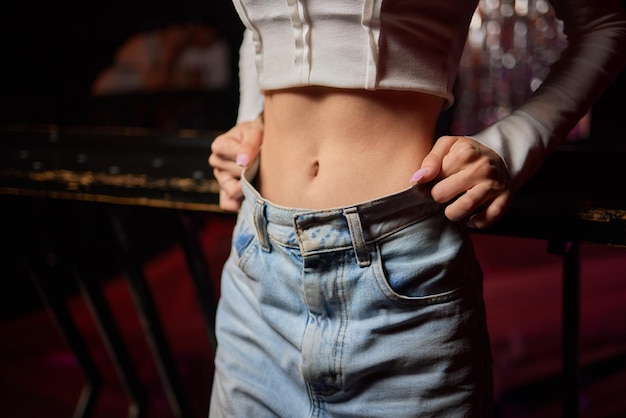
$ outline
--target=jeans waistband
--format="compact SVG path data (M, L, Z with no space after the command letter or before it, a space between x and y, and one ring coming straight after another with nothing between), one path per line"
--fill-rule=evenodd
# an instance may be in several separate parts
M366 253L366 244L384 237L402 228L420 221L442 210L442 206L433 200L428 189L423 186L413 186L397 193L349 206L325 209L288 208L273 203L262 197L250 182L256 174L256 169L243 171L242 186L244 198L242 205L241 212L255 228L258 240L264 250L271 251L271 241L284 245L299 246L304 256L331 250L353 247L360 265L369 265L369 257Z

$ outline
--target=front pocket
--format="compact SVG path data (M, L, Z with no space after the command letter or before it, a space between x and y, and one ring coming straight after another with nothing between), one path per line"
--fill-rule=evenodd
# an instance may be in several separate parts
M457 298L471 280L476 271L474 267L475 261L471 247L466 240L466 236L456 224L450 222L442 216L435 216L407 227L376 243L372 270L383 293L389 298L406 302L432 303L445 301Z
M236 253L238 258L238 264L241 269L244 270L245 265L251 251L251 249L256 241L255 229L250 225L244 217L240 216L233 232L233 249Z

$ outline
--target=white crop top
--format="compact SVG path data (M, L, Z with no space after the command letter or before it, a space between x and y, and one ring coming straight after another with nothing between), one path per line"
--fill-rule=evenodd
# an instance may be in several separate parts
M320 85L352 89L396 89L421 91L440 96L452 101L452 84L454 83L470 20L477 4L478 0L415 0L409 1L387 0L285 0L279 1L235 0L235 6L245 25L250 30L256 55L255 63L260 76L260 88L268 90L303 85Z
M317 85L342 88L408 90L428 93L444 98L449 106L453 102L452 87L455 80L471 17L479 0L232 0L246 29L240 53L240 104L238 121L253 119L261 113L263 105L262 91L308 85ZM563 21L568 45L542 85L525 104L506 117L471 137L497 151L506 163L516 186L521 185L533 174L548 154L558 146L566 135L626 65L626 15L618 0L552 0L552 5L558 18Z

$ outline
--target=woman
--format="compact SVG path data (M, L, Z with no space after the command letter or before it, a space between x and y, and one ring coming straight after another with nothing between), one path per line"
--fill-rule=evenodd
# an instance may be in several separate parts
M241 102L238 125L215 140L209 162L222 189L219 200L224 209L240 210L231 255L224 268L217 322L218 347L210 416L240 417L405 416L487 417L491 413L491 365L481 286L482 278L465 225L483 228L497 220L511 203L512 195L535 171L625 65L626 18L618 0L561 0L552 2L570 43L544 83L522 107L484 131L469 136L444 136L433 142L438 115L453 102L452 88L470 19L478 1L451 0L379 1L234 1L246 29L241 50Z

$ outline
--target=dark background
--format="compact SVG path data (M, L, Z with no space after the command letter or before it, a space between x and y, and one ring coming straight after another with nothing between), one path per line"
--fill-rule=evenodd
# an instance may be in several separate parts
M216 28L223 37L227 39L233 51L231 67L236 71L236 53L241 39L242 27L230 0L188 0L165 2L138 0L95 2L19 2L14 0L0 3L0 123L17 123L71 125L95 125L103 123L100 113L103 107L110 113L131 115L140 103L145 106L145 100L165 102L180 101L181 97L144 97L144 102L138 103L139 97L123 97L116 100L95 100L89 96L89 88L99 72L111 64L114 52L131 35L141 31L160 28L172 23L200 22ZM238 92L235 81L227 90L204 95L200 104L196 104L196 112L188 112L187 119L180 121L176 128L196 127L212 129L226 129L235 121ZM623 73L614 85L594 106L591 135L594 143L624 142L620 121L624 114L621 99L626 91L626 78ZM149 127L160 127L155 115L150 119L128 116L105 119L104 124L115 125L145 125Z
M199 23L214 27L233 49L231 68L236 69L236 55L243 29L230 0L181 0L166 2L144 0L63 2L33 2L9 0L0 2L0 127L18 125L35 128L41 125L55 125L70 130L77 127L130 126L175 130L180 128L225 129L232 125L236 116L238 89L235 82L222 91L201 91L166 94L143 94L97 99L90 95L91 85L99 73L113 63L114 53L130 36L139 32L162 28L170 24ZM5 268L0 275L0 318L12 317L40 306L40 300L30 282L15 262L16 244L10 230L17 228L14 214L19 213L26 219L42 219L40 233L48 233L46 227L54 227L55 221L47 221L61 204L60 214L76 207L62 202L48 201L46 205L25 205L30 211L23 211L22 202L9 196L0 196L0 244L4 249L0 254L0 260ZM171 245L175 235L163 218L170 216L168 211L134 208L129 224L134 225L142 239L138 259L147 259ZM159 119L163 117L164 109L170 113L179 112L177 123L164 127ZM104 252L109 242L93 242L95 252ZM112 139L111 150L119 149L120 142ZM105 269L104 274L107 278L118 272ZM100 233L107 226L93 225Z
M233 48L233 61L241 38L242 28L230 0L183 0L160 2L146 0L62 2L30 2L13 0L0 2L0 123L26 123L72 125L93 124L93 101L89 96L89 88L99 72L112 63L114 52L126 39L137 32L164 27L169 24L194 22L214 26ZM224 123L231 123L237 96L237 85L232 85L226 92L217 92L222 103Z

